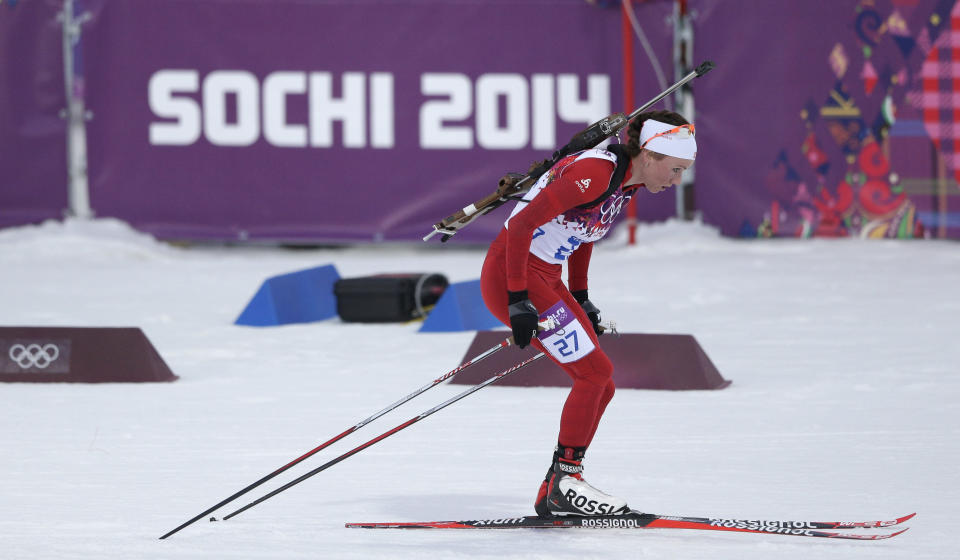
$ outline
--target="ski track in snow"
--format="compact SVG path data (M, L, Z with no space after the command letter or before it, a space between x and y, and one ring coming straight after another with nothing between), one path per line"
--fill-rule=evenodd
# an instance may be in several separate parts
M716 392L618 391L585 461L587 480L642 510L663 514L767 519L872 520L919 512L905 535L883 542L813 541L796 537L657 530L437 532L346 530L344 522L498 518L532 514L532 500L551 455L565 389L488 387L229 521L199 521L163 542L157 537L458 365L474 333L417 334L418 325L356 325L335 321L271 328L237 327L232 323L266 277L332 262L343 277L390 272L442 272L454 283L479 277L483 248L416 244L297 250L267 247L177 246L160 243L112 219L0 229L0 326L134 326L142 328L180 380L170 384L1 384L0 549L7 559L63 558L523 558L940 559L952 556L947 540L960 494L960 343L960 244L938 241L789 240L749 241L725 239L704 225L671 222L640 228L638 246L626 247L623 230L596 249L591 266L591 298L623 332L693 334L732 386ZM219 517L463 390L465 386L441 385L214 513Z

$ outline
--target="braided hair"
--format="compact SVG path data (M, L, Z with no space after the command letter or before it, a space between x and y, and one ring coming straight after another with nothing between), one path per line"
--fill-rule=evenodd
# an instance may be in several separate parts
M627 128L627 136L626 149L627 153L631 159L637 156L641 151L639 138L641 129L644 123L647 119L651 119L661 122L678 126L682 125L689 124L687 120L679 114L672 111L662 110L641 113L630 122ZM656 159L663 159L664 155L653 152L649 154Z

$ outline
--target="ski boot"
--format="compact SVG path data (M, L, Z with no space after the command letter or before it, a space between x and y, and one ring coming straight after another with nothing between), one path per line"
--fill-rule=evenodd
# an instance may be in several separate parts
M608 495L595 488L585 481L582 476L582 460L586 449L558 446L554 453L553 462L539 490L535 504L536 513L539 517L616 515L630 512L629 508L623 499Z

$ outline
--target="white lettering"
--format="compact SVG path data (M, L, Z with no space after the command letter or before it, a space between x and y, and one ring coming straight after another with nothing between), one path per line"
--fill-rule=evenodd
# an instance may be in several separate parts
M420 108L420 147L427 149L469 149L473 147L473 135L469 127L445 125L444 121L467 119L472 113L472 96L470 78L464 74L452 73L426 73L421 76L421 94L426 95L447 96L446 100L433 100L425 102Z
M476 140L480 147L488 149L521 149L532 143L533 148L548 149L556 147L556 117L567 122L590 124L609 114L609 77L604 75L591 75L587 77L585 100L580 98L580 78L574 74L562 74L557 77L555 88L554 76L547 74L534 74L530 79L530 85L524 76L517 74L484 73L477 78L475 92L471 91L470 78L463 74L443 73L426 73L421 76L421 93L425 95L444 95L447 99L429 100L422 105L420 113L420 146L426 149L469 149L473 147L473 132L468 125L453 123L467 120L475 113Z
M343 121L343 146L349 148L362 148L366 146L365 97L365 74L358 72L344 72L342 79L342 95L338 100L333 97L332 75L328 72L316 72L310 74L310 119L311 147L333 147L333 121Z
M803 521L750 520L723 519L710 519L710 525L712 526L768 532L783 532L793 530L797 530L812 529L816 528L812 523Z
M148 104L158 121L149 123L149 141L155 145L191 145L203 136L212 144L222 146L250 146L263 137L267 144L279 147L306 148L327 148L336 146L337 128L343 148L396 148L395 78L391 72L345 72L339 75L326 72L279 71L268 74L262 82L250 72L239 70L216 70L203 77L194 69L166 69L157 71L148 82ZM528 77L514 73L491 73L478 75L475 82L463 73L425 73L420 76L420 94L429 97L419 108L419 142L422 149L472 149L476 145L485 149L557 148L557 121L589 124L609 114L609 76L587 75L585 85L576 74L534 74ZM290 121L290 107L298 95L297 103L306 102L307 122Z
M593 519L588 517L582 519L581 524L582 527L600 528L637 528L644 527L636 519L613 519L609 518Z
M484 74L479 77L476 84L476 119L477 141L480 146L487 149L520 149L527 145L529 137L529 97L527 80L519 74ZM505 99L505 126L500 126L500 113L499 106L501 98Z
M584 101L579 99L579 76L572 74L560 74L557 79L558 98L557 113L561 119L570 122L579 122L592 123L608 115L610 111L609 77L602 75L590 75L587 79L587 97Z
M372 73L370 79L371 99L370 103L371 119L370 129L371 139L371 148L393 148L395 144L394 121L394 76L389 73Z
M148 100L151 111L158 117L177 120L173 123L161 122L152 122L149 126L149 142L154 145L189 145L195 143L201 135L201 109L193 98L185 97L174 97L174 93L196 93L199 86L199 73L195 70L162 70L155 73L148 82Z
M301 125L287 124L287 112L286 99L288 95L302 94L306 93L307 87L306 73L301 72L274 72L267 76L263 84L263 118L264 136L269 143L281 147L307 147L307 126Z
M260 134L259 97L259 85L254 75L244 71L214 71L206 76L203 86L203 110L204 133L207 139L213 144L225 146L247 146L255 143ZM236 123L227 122L227 95L235 95L236 113Z
M555 91L553 76L548 74L534 74L531 79L532 85L532 147L535 149L552 150L558 147L556 144Z

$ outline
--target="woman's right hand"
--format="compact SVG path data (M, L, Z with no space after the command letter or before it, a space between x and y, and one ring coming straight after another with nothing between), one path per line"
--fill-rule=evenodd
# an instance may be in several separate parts
M527 291L509 292L509 313L514 343L522 349L529 345L538 328L539 315L536 308L529 299Z

